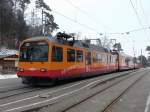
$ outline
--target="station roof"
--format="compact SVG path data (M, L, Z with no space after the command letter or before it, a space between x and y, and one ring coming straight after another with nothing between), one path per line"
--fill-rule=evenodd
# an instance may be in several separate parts
M6 57L15 56L17 57L18 55L18 51L16 50L4 49L5 48L1 49L0 50L0 59L2 59Z

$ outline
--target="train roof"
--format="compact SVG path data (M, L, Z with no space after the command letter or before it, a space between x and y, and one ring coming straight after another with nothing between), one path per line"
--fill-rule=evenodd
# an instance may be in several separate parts
M93 49L94 51L98 51L108 53L112 53L113 54L115 53L111 52L111 50L107 48L105 48L99 45L96 45L88 43L83 40L74 40L73 44L72 41L63 40L56 38L58 37L46 36L42 36L38 37L34 37L24 40L24 42L37 41L44 41L44 40L53 42L58 44L65 45L69 45L75 47L88 49L87 50Z
M23 41L24 42L35 41L48 40L49 40L49 38L45 36L41 36L39 37L35 37L29 38Z
M116 53L123 57L128 58L134 58L132 56L127 54L123 52L119 52L115 51L117 52L113 52Z

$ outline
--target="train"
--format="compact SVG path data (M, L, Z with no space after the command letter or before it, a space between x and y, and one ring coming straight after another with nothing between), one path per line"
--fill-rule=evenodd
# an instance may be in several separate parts
M19 59L17 76L21 78L22 78L22 82L25 84L41 84L39 83L46 84L53 83L61 79L71 78L82 77L86 77L90 76L101 75L107 73L115 72L119 71L132 69L139 68L138 64L134 62L133 57L126 55L125 54L118 51L113 51L107 48L105 48L99 45L92 44L90 43L90 39L82 40L76 40L74 36L59 32L55 37L36 37L27 39L22 42L19 49Z

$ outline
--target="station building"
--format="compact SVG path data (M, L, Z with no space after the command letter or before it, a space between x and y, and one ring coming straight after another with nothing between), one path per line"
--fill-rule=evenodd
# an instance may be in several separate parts
M3 73L10 73L14 72L14 74L17 70L18 58L18 54L8 54L4 55L0 55L0 72Z

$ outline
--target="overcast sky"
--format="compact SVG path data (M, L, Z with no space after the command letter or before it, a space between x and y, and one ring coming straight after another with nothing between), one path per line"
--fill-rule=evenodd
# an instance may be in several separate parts
M146 29L147 30L133 32L128 35L124 35L110 34L108 33L116 33L126 32L132 30L150 26L150 13L149 15L150 7L150 0L132 0L134 7L136 10L139 17L140 21L139 21L137 16L134 11L132 6L130 0L45 0L53 11L52 12L55 18L56 23L58 24L60 28L58 31L74 32L79 33L83 36L86 36L90 38L98 38L102 37L97 33L106 33L106 37L107 35L109 39L117 39L118 42L121 42L122 46L124 50L127 54L133 55L133 47L135 47L135 50L136 56L141 54L140 53L141 49L143 49L143 54L147 55L146 54L145 49L147 45L150 45L150 30ZM68 19L65 18L68 17L74 20L74 22ZM67 17L64 17L60 14L62 14ZM81 24L83 25L78 25Z

